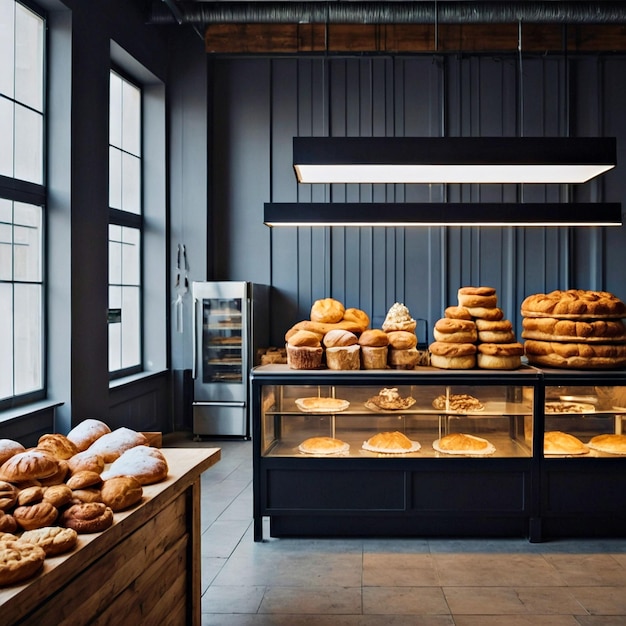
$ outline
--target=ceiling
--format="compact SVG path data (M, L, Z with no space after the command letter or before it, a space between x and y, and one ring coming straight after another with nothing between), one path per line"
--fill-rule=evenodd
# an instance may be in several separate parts
M193 27L204 38L208 54L416 53L451 52L515 52L520 50L541 53L616 53L626 52L626 3L621 0L528 0L522 1L480 0L307 0L295 2L287 0L152 0L148 8L150 24Z

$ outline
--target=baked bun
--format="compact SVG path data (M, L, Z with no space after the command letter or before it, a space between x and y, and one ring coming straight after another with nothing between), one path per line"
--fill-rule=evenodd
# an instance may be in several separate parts
M448 306L444 311L444 317L454 319L467 320L471 320L472 317L467 308L460 306Z
M330 323L335 323L339 322L343 319L345 308L343 304L337 300L332 298L325 298L314 301L310 313L310 319L315 322Z
M513 327L511 321L506 319L498 320L476 319L475 321L476 327L478 331L511 332L513 331Z
M521 357L524 353L524 349L521 343L514 342L512 343L483 343L478 345L477 364L479 368L484 369L511 370L521 367Z
M561 319L549 317L529 317L522 320L522 338L552 341L596 343L626 342L626 326L622 320L591 320Z
M502 309L497 307L468 307L468 310L474 319L497 320L503 319L504 313Z
M415 330L417 323L411 316L407 307L403 303L395 302L390 308L382 325L382 329L386 332L402 330L412 332Z
M58 470L58 464L56 459L51 455L43 450L32 449L14 455L6 461L0 468L0 480L4 480L14 483L18 483L34 479L44 478L55 474Z
M101 532L110 527L113 523L113 513L110 507L101 502L75 504L71 506L63 512L60 519L62 526L73 529L79 534Z
M120 427L96 440L88 449L97 454L101 455L106 463L111 463L122 454L126 450L139 445L145 445L149 442L143 434L125 427Z
M354 323L359 325L362 332L369 328L370 320L368 314L364 311L360 309L354 308L349 308L345 310L343 317L343 322L349 322Z
M7 460L16 454L23 452L26 450L24 446L18 442L10 439L0 439L0 466Z
M515 342L515 334L512 330L508 331L493 331L486 330L478 332L478 338L479 342L496 344L497 343L506 344L510 343Z
M163 454L159 449L148 446L142 445L130 449L126 451L103 472L101 476L105 482L114 477L121 476L131 476L139 481L140 484L146 485L162 481L167 477L169 470L167 460Z
M116 476L105 480L101 489L101 494L102 502L109 507L113 512L120 511L127 509L141 501L143 494L143 489L141 484L134 476Z
M96 487L91 487L87 488L79 489L72 490L72 496L70 504L75 504L101 502L101 496L100 489Z
M54 456L56 459L67 460L78 452L77 446L65 436L61 434L44 434L38 439L37 449L45 450Z
M288 345L292 347L300 347L304 346L309 347L320 347L320 342L319 335L313 332L304 330L299 330L290 336L288 341Z
M613 369L626 366L626 345L619 344L573 343L530 340L526 340L524 344L524 350L530 364L546 366L579 369Z
M10 514L0 510L0 533L14 533L17 531L18 527L17 523L14 517Z
M588 447L598 451L606 453L622 455L626 454L626 434L601 434L593 437L588 443Z
M391 331L387 333L390 348L395 349L406 349L415 348L417 345L417 338L414 333L406 331Z
M23 532L18 541L38 546L44 550L46 557L62 554L73 550L77 543L77 533L73 529L56 526L50 526Z
M52 525L58 517L58 509L48 502L43 501L35 504L16 507L12 514L16 521L19 527L25 530L30 530Z
M387 333L380 329L371 329L369 330L365 330L360 336L358 342L361 346L376 347L386 347L389 343L389 337Z
M549 317L566 319L571 317L578 318L605 319L618 319L626 317L626 305L618 298L609 292L572 289L568 290L556 290L546 294L534 294L525 298L521 305L521 314L525 317Z
M586 454L590 451L579 439L574 436L564 432L558 431L550 431L544 433L544 454L551 455L577 455Z
M486 439L469 434L461 433L450 433L433 442L433 447L436 451L448 454L473 455L484 455L493 454L496 450L495 446Z
M85 450L73 456L67 461L70 474L74 474L80 471L87 470L100 473L104 470L105 464L103 456L90 450Z
M288 344L292 337L302 329L292 326L285 334L285 340ZM317 337L318 342L321 342L323 338L325 333L311 330L307 331L308 332L315 334Z
M42 569L46 555L44 550L40 547L27 542L13 541L0 541L0 586L5 586L14 584L30 578L34 576Z
M18 506L23 506L37 503L43 501L43 495L44 491L41 486L31 486L24 489L21 489L18 494L17 503Z
M337 347L331 347L326 349L326 364L329 369L334 370L356 370L360 369L360 347L358 343L353 345Z
M100 473L88 470L82 470L75 473L68 479L66 483L69 488L73 490L80 489L84 489L90 487L98 486L102 483L102 479Z
M419 353L416 348L400 349L390 349L388 351L388 363L391 368L396 369L414 369L419 359Z
M331 331L324 336L323 343L326 348L352 346L358 343L358 339L356 335L350 331L340 330L336 329Z
M497 297L495 289L490 287L462 287L457 291L458 304L463 307L470 308L480 307L485 308L493 308L497 306Z
M398 431L393 432L382 432L373 436L363 443L363 449L374 452L391 453L401 453L414 452L420 449L420 444L416 441L412 441L405 435Z
M72 489L65 484L60 484L51 486L45 488L43 494L43 501L48 502L58 509L69 503L73 496Z
M87 418L78 424L67 433L67 438L75 444L79 452L87 449L94 442L103 435L112 432L108 425L101 421L93 418Z
M448 318L442 318L435 323L433 334L435 340L439 342L460 343L472 343L478 340L478 336L476 326L474 321Z
M441 369L473 369L476 365L476 355L454 356L443 356L431 354L430 359L431 366Z
M356 322L343 319L336 323L330 323L316 322L309 320L304 320L297 323L291 328L294 330L304 330L315 333L322 337L329 332L336 329L349 331L358 334L363 331L361 323Z
M434 342L429 345L429 350L431 354L430 361L432 366L442 369L471 369L475 367L476 363L476 353L477 349L475 344L469 343Z
M349 444L338 439L329 437L314 437L304 440L298 447L299 451L308 454L319 454L323 455L330 454L341 454L349 451Z
M17 502L18 494L18 489L13 485L9 482L5 481L0 481L0 511L7 511L13 508Z
M56 473L44 478L37 479L41 486L48 486L60 484L64 482L68 474L69 470L68 461L61 459L57 460L58 469Z

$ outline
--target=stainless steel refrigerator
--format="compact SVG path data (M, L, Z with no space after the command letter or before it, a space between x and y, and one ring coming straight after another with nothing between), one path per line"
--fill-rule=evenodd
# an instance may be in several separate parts
M231 436L250 439L250 370L254 365L258 348L267 346L269 331L269 315L268 310L269 290L268 286L247 282L192 282L193 308L193 364L192 368L193 386L193 432L196 438L203 436Z

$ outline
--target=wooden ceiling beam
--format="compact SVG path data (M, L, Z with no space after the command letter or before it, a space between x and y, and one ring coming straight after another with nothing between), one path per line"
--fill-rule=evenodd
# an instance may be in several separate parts
M437 26L426 24L257 24L209 24L205 30L205 49L210 54L253 54L370 53L456 53L468 52L501 53L518 51L518 24L442 24ZM626 51L626 25L604 24L569 25L524 23L522 29L522 51L532 53L597 53Z

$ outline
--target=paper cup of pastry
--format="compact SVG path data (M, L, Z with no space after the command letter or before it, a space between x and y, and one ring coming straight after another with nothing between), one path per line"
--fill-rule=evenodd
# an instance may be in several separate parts
M417 324L416 320L412 318L408 308L403 303L395 302L390 308L382 325L382 329L386 332L402 330L412 332L415 330Z
M349 444L338 439L329 437L313 437L305 440L299 445L298 449L301 453L319 455L342 454L349 452Z
M461 433L452 433L434 441L432 446L437 452L454 455L467 455L476 456L489 455L495 453L496 449L494 445L486 439L469 434Z
M414 369L418 363L419 357L419 353L416 348L402 349L396 349L390 348L388 352L388 358L389 366L393 369Z
M429 345L429 350L431 354L430 361L432 366L441 369L471 369L475 367L476 363L476 357L477 347L472 343L452 343L435 341Z
M388 334L380 329L371 329L363 332L359 338L359 344L361 347L361 364L364 369L386 369L388 358L388 347L389 341Z
M405 435L397 430L392 432L382 432L373 436L363 443L363 449L368 451L389 454L398 454L414 452L420 450L421 446L419 442L411 440Z
M304 330L300 330L289 337L286 348L287 352L287 361L290 368L299 370L312 369L317 369L321 367L323 351L318 335L312 332Z
M323 342L326 349L326 364L329 369L338 370L356 370L360 369L360 349L357 336L351 332L337 329L331 331L324 336Z

